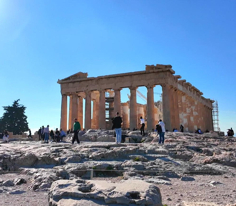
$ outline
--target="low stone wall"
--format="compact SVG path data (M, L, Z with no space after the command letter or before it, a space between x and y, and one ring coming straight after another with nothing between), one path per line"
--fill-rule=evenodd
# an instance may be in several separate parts
M13 135L13 132L8 132L9 134L9 139L22 138L26 138L28 135L25 133L24 133L21 135Z

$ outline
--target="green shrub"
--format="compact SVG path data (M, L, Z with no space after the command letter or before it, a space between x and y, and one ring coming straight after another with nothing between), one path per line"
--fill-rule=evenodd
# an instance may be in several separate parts
M135 157L134 160L135 161L141 161L139 157Z
M108 165L110 166L107 166L106 170L113 170L114 169L112 165Z

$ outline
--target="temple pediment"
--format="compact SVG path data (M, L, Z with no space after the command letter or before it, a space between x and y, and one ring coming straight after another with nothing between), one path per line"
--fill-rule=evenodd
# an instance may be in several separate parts
M87 78L88 74L88 73L79 72L77 73L72 75L68 77L61 80L62 81L72 80L76 80L77 79L78 80Z

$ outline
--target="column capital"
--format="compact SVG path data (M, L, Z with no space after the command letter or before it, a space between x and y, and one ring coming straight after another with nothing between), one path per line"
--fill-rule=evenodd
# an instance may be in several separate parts
M122 88L115 88L112 90L117 91L121 91Z
M170 89L172 86L166 83L163 83L159 85L162 86L162 87Z
M91 95L92 91L90 90L86 90L84 91L87 97L87 95Z
M131 90L137 90L137 87L136 86L132 86L128 88Z
M154 88L154 85L146 85L147 90L148 89L150 89Z

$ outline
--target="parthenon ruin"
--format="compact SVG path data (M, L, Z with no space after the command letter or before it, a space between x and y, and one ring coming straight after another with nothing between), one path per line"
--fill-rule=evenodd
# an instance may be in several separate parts
M185 131L193 132L200 127L203 131L208 130L213 130L212 109L213 100L204 98L203 93L189 83L181 79L181 75L176 75L171 65L158 65L146 65L145 71L133 72L87 78L89 74L80 72L66 78L58 81L61 86L62 101L61 106L61 129L66 130L72 128L74 118L77 118L83 128L88 129L92 128L97 129L111 129L111 120L118 110L123 118L123 128L128 129L139 128L139 120L140 116L146 116L146 124L148 130L154 129L161 115L168 131L172 131L173 128L179 128L180 124L184 125ZM147 87L147 103L146 107L137 103L136 94L136 89L141 86ZM160 108L154 105L154 95L153 88L159 84L162 88L162 104ZM121 96L120 91L124 88L130 88L130 100L126 103L121 103ZM83 111L84 107L84 98L85 100L85 111ZM68 103L67 96L69 99L69 106Z

